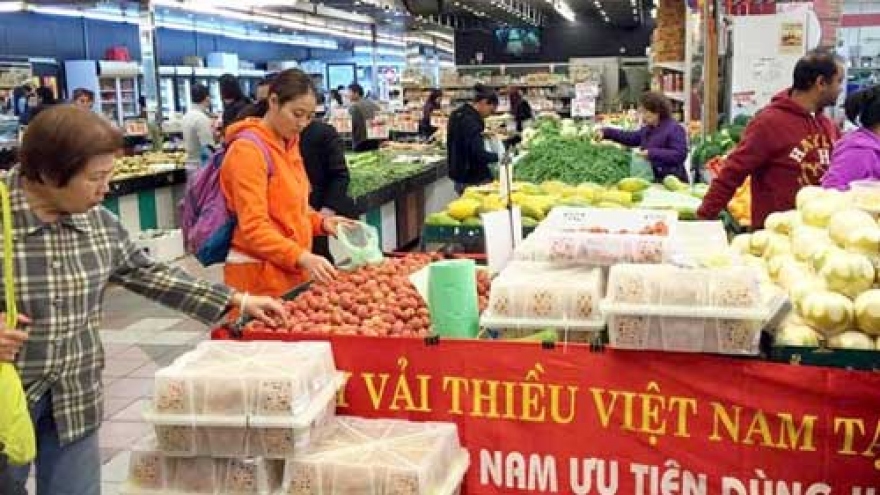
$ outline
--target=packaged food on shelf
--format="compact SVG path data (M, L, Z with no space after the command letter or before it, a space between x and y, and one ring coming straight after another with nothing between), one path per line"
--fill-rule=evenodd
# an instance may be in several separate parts
M554 263L577 263L600 266L608 266L620 263L661 263L671 260L675 253L674 235L677 221L675 212L667 211L578 208L555 208L515 252L515 259L533 261L548 261Z
M213 341L202 343L193 351L182 356L169 366L158 371L155 376L153 411L169 420L176 416L183 420L193 415L211 415L223 417L227 420L244 420L250 416L293 417L302 414L309 406L316 393L333 381L337 374L329 343L323 342L306 342L294 343Z
M274 495L281 487L283 477L284 461L255 458L216 459L204 457L193 457L187 458L166 456L160 449L154 437L148 437L134 445L131 453L128 478L120 492L127 495L161 495L172 493L181 495L222 493L241 495Z
M579 266L562 266L545 263L515 261L508 265L492 282L488 307L481 319L482 326L488 328L541 328L600 329L605 325L598 307L602 297L603 285L602 269Z
M280 493L284 495L308 495L319 493L326 495L370 494L375 495L456 495L469 464L468 452L460 446L456 425L449 423L418 423L396 420L338 417L326 427L320 440L309 448L307 453L287 462L283 487Z
M232 458L243 457L262 457L270 459L286 459L298 455L320 435L322 429L335 417L336 394L344 382L344 375L338 372L336 377L321 390L312 395L311 404L303 411L294 417L254 414L243 418L239 416L207 415L194 414L187 416L162 414L151 410L145 411L144 418L154 426L158 448L168 456L206 456Z

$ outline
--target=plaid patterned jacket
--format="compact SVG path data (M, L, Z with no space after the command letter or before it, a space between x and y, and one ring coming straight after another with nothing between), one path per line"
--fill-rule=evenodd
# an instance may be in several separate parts
M30 209L21 186L20 170L16 167L0 176L9 185L13 224L16 298L19 312L31 318L29 339L17 357L17 366L31 405L51 390L54 409L53 413L62 444L70 443L98 429L103 415L102 372L104 365L104 354L99 335L104 291L111 281L159 303L187 314L207 324L217 321L225 312L232 295L231 289L194 278L183 271L152 260L134 244L116 216L101 206L82 214L66 215L53 224L45 224Z

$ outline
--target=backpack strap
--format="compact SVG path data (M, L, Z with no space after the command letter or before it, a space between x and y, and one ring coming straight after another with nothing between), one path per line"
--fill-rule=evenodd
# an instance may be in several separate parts
M273 175L275 166L270 151L261 137L252 131L246 130L237 134L233 140L243 139L253 143L259 148L267 165L268 173L270 177Z

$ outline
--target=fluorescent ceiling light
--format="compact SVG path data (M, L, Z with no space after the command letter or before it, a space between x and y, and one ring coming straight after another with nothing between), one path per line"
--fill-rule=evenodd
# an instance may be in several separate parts
M25 6L23 2L5 1L0 2L0 12L14 12L21 11L25 10Z

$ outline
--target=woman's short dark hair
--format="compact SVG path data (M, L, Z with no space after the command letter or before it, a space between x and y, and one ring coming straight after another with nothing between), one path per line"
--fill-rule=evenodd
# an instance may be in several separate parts
M493 88L481 84L477 84L474 88L474 102L478 103L479 102L484 101L490 105L495 106L499 105L499 100L497 92Z
M221 98L224 100L229 100L234 101L244 99L244 94L237 78L231 74L222 74L218 81Z
M198 104L202 103L210 97L209 89L205 85L197 83L191 87L191 98L192 102Z
M640 102L640 106L644 109L659 116L661 120L663 119L670 118L672 113L672 106L668 98L661 93L648 91L641 96Z
M363 97L365 93L363 88L361 85L356 83L353 83L348 86L349 91L354 94L358 95L359 97Z
M844 106L846 117L854 124L870 129L880 126L880 85L862 89L851 94L846 98Z
M76 100L82 97L86 97L88 99L93 102L95 101L95 95L94 91L81 87L74 89L73 94L73 99Z
M90 160L98 156L115 153L123 147L123 136L121 132L102 117L91 111L72 105L55 105L42 111L29 123L22 140L20 151L21 172L24 177L35 182L47 181L57 187L65 187L72 178L82 171Z
M838 65L843 63L842 59L834 52L830 50L821 48L809 51L804 56L799 59L794 68L792 89L800 91L807 91L814 87L818 81L818 77L822 77L827 83L832 80L839 70Z

